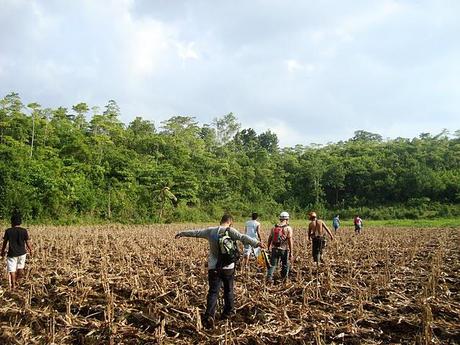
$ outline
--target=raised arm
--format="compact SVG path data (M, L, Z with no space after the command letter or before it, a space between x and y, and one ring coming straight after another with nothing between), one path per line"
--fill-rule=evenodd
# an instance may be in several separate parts
M208 238L211 230L211 228L209 228L205 229L193 230L183 231L176 234L175 238L186 237L204 238Z
M261 246L261 242L256 239L250 237L245 234L241 234L240 232L233 228L229 228L229 236L234 240L238 240L242 242L244 244L250 245L253 247L257 247Z

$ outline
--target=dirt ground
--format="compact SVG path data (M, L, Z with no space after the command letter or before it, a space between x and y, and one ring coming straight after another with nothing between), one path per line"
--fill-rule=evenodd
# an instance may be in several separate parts
M236 313L231 320L217 321L213 330L202 329L200 314L204 311L207 291L207 241L189 238L173 239L177 231L196 227L196 225L130 226L113 225L86 227L33 227L29 229L35 252L33 258L28 258L26 276L17 291L9 291L5 267L0 289L0 344L260 344L460 344L460 229L367 228L357 237L350 228L340 229L335 241L329 241L325 251L325 264L318 268L311 262L311 245L307 240L305 228L294 228L295 244L293 264L288 282L275 281L274 285L267 286L264 280L265 272L253 261L248 271L237 270L235 283ZM267 239L268 229L262 235Z

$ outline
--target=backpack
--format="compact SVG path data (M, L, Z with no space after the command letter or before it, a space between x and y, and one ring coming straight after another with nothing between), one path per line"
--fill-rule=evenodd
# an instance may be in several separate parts
M286 227L286 225L281 226L276 224L273 230L272 245L275 247L280 247L282 243L286 240L286 235L284 231L284 227Z
M240 258L240 252L237 243L229 235L229 228L223 229L219 228L218 233L218 247L219 251L218 262L218 267L222 268L223 267L231 264L232 263L237 263Z

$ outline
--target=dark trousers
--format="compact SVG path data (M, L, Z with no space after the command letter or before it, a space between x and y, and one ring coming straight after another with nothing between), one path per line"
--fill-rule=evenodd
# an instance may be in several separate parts
M212 270L208 270L208 275L209 289L207 297L207 306L205 316L207 318L209 317L214 318L218 298L220 289L223 283L224 295L224 307L223 314L229 314L233 311L234 307L234 269L216 269Z
M322 256L322 252L325 245L325 239L322 237L314 237L312 240L312 252L313 260L316 262L320 262Z
M282 278L286 278L289 272L289 262L288 255L289 257L289 252L290 251L277 248L273 248L271 253L270 262L271 267L268 270L267 275L267 279L270 280L273 278L273 274L280 260L282 265L281 276Z

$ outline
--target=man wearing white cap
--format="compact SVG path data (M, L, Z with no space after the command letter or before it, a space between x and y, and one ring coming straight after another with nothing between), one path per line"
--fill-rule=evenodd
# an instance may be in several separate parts
M282 211L279 217L280 222L272 228L268 241L268 248L271 252L270 263L271 267L267 270L267 283L273 283L273 274L280 260L282 265L281 274L282 279L287 279L289 271L289 262L293 257L293 230L288 224L289 220L289 216L288 212Z

